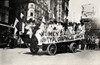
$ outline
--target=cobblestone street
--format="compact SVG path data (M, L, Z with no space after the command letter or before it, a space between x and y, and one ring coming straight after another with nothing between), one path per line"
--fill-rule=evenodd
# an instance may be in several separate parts
M100 54L100 51L98 50L85 50L80 52L74 53L61 53L51 56L46 53L47 52L42 52L40 49L39 52L35 55L33 55L31 54L29 49L27 48L17 48L13 49L0 49L0 65L100 65L100 56L99 58Z

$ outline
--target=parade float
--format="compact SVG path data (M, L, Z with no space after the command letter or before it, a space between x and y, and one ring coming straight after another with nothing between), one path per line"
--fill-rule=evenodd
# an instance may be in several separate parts
M76 27L68 26L66 29L65 31L65 29L61 24L57 23L58 24L52 24L41 26L45 28L43 28L41 33L39 30L39 33L41 37L42 38L38 37L40 39L38 39L40 44L38 44L36 48L35 48L31 46L30 47L31 51L33 54L37 53L39 49L43 49L41 50L46 51L48 52L48 54L52 55L56 54L56 52L64 46L65 47L71 51L73 53L77 51L79 44L81 44L81 42L84 38L85 29L84 26L78 25L78 27L76 31L73 29Z

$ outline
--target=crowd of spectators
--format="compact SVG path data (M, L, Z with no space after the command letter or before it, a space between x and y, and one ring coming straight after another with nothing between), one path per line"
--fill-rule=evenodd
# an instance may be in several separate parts
M98 36L89 36L88 34L86 41L86 49L91 50L100 49L100 40Z

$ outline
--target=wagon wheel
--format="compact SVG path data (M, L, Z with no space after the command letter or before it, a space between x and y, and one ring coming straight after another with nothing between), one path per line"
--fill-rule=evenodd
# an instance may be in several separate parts
M37 53L39 49L36 44L30 44L30 52L31 50L32 54L36 54Z
M47 51L49 55L55 55L57 51L57 47L56 44L49 44L47 48Z
M71 43L69 47L70 51L73 53L75 53L77 51L77 47L76 43Z

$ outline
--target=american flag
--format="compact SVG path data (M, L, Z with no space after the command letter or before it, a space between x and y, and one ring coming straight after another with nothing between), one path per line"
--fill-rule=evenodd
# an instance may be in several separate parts
M17 30L16 26L19 21L16 17L14 24L14 29L15 27L14 34L14 38L16 38L16 34L18 30Z

